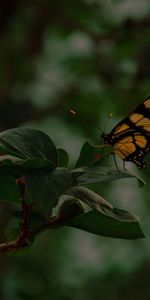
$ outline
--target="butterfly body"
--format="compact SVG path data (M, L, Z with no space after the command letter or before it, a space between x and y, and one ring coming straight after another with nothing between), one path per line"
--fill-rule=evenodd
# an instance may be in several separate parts
M143 169L146 165L144 159L145 154L150 151L150 97L148 97L132 112L124 119L115 126L109 134L102 134L102 138L105 144L110 144L113 148L113 153L118 155L123 161L130 161L137 165L138 168Z

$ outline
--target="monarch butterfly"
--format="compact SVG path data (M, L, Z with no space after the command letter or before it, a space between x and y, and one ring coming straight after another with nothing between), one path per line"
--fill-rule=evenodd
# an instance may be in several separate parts
M101 136L105 144L110 144L113 148L113 153L118 155L123 161L130 161L134 163L140 170L146 167L144 159L145 154L150 150L150 97L148 97L132 112L125 118L116 125L109 134L102 133Z

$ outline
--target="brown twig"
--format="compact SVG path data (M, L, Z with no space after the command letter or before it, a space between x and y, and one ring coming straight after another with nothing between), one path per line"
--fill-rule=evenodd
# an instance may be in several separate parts
M57 216L51 216L44 222L39 224L36 228L30 229L29 226L29 218L33 205L31 204L27 204L25 200L25 183L23 179L24 178L19 178L15 181L19 189L19 198L22 209L23 216L22 217L22 222L20 228L20 233L16 239L16 240L0 244L0 252L4 252L6 253L14 251L16 251L25 247L29 247L30 241L31 239L40 233L48 229L55 229L61 226L65 225L66 221L68 218L68 213L67 215L63 213L62 213Z
M23 180L24 179L20 178L16 180L16 183L19 188L20 194L19 198L21 205L23 214L21 227L19 236L18 236L16 240L13 241L0 244L0 252L8 252L16 250L19 250L20 248L27 247L29 244L29 215L33 205L27 205L24 198L25 189L25 185Z
M26 203L24 198L25 190L25 184L23 178L19 178L15 181L19 189L19 198L21 205L23 214L22 219L21 227L19 236L13 241L2 243L0 245L0 252L2 253L6 253L16 251L25 247L29 247L30 241L31 238L36 236L38 234L47 229L57 228L59 226L59 222L57 217L51 217L46 221L48 222L44 222L32 230L29 229L29 218L31 210L34 206L30 204L30 205Z

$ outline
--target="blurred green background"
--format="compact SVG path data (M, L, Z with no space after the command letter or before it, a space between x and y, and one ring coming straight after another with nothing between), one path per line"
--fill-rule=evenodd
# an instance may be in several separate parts
M44 131L53 139L57 147L62 147L69 152L71 167L77 158L83 142L87 140L94 144L98 144L101 132L92 126L93 121L103 128L109 113L113 112L113 116L107 127L108 131L150 94L150 0L127 0L123 1L115 0L74 0L12 1L7 0L1 2L0 15L0 130L21 126L33 127ZM140 190L135 179L124 179L105 184L93 184L92 188L99 193L117 207L125 209L140 216L141 222L146 238L134 241L127 241L101 237L77 230L65 228L44 233L39 236L31 250L22 256L12 256L0 255L0 300L22 300L26 299L47 300L92 300L103 299L122 300L127 299L150 300L150 287L149 283L150 273L150 182L150 154L147 162L148 168L138 173L146 182L146 186ZM1 238L8 216L8 206L3 204L0 210ZM69 108L73 108L90 121L78 119L69 114ZM133 164L127 164L127 168L138 174Z

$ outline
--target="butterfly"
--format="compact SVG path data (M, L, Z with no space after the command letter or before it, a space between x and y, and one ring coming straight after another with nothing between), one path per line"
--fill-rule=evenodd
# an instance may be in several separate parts
M130 161L136 165L140 169L146 168L146 164L144 158L145 154L150 151L150 97L148 97L134 110L125 118L118 123L112 130L109 134L102 133L101 136L105 144L110 144L113 148L113 153L119 156L123 161Z

